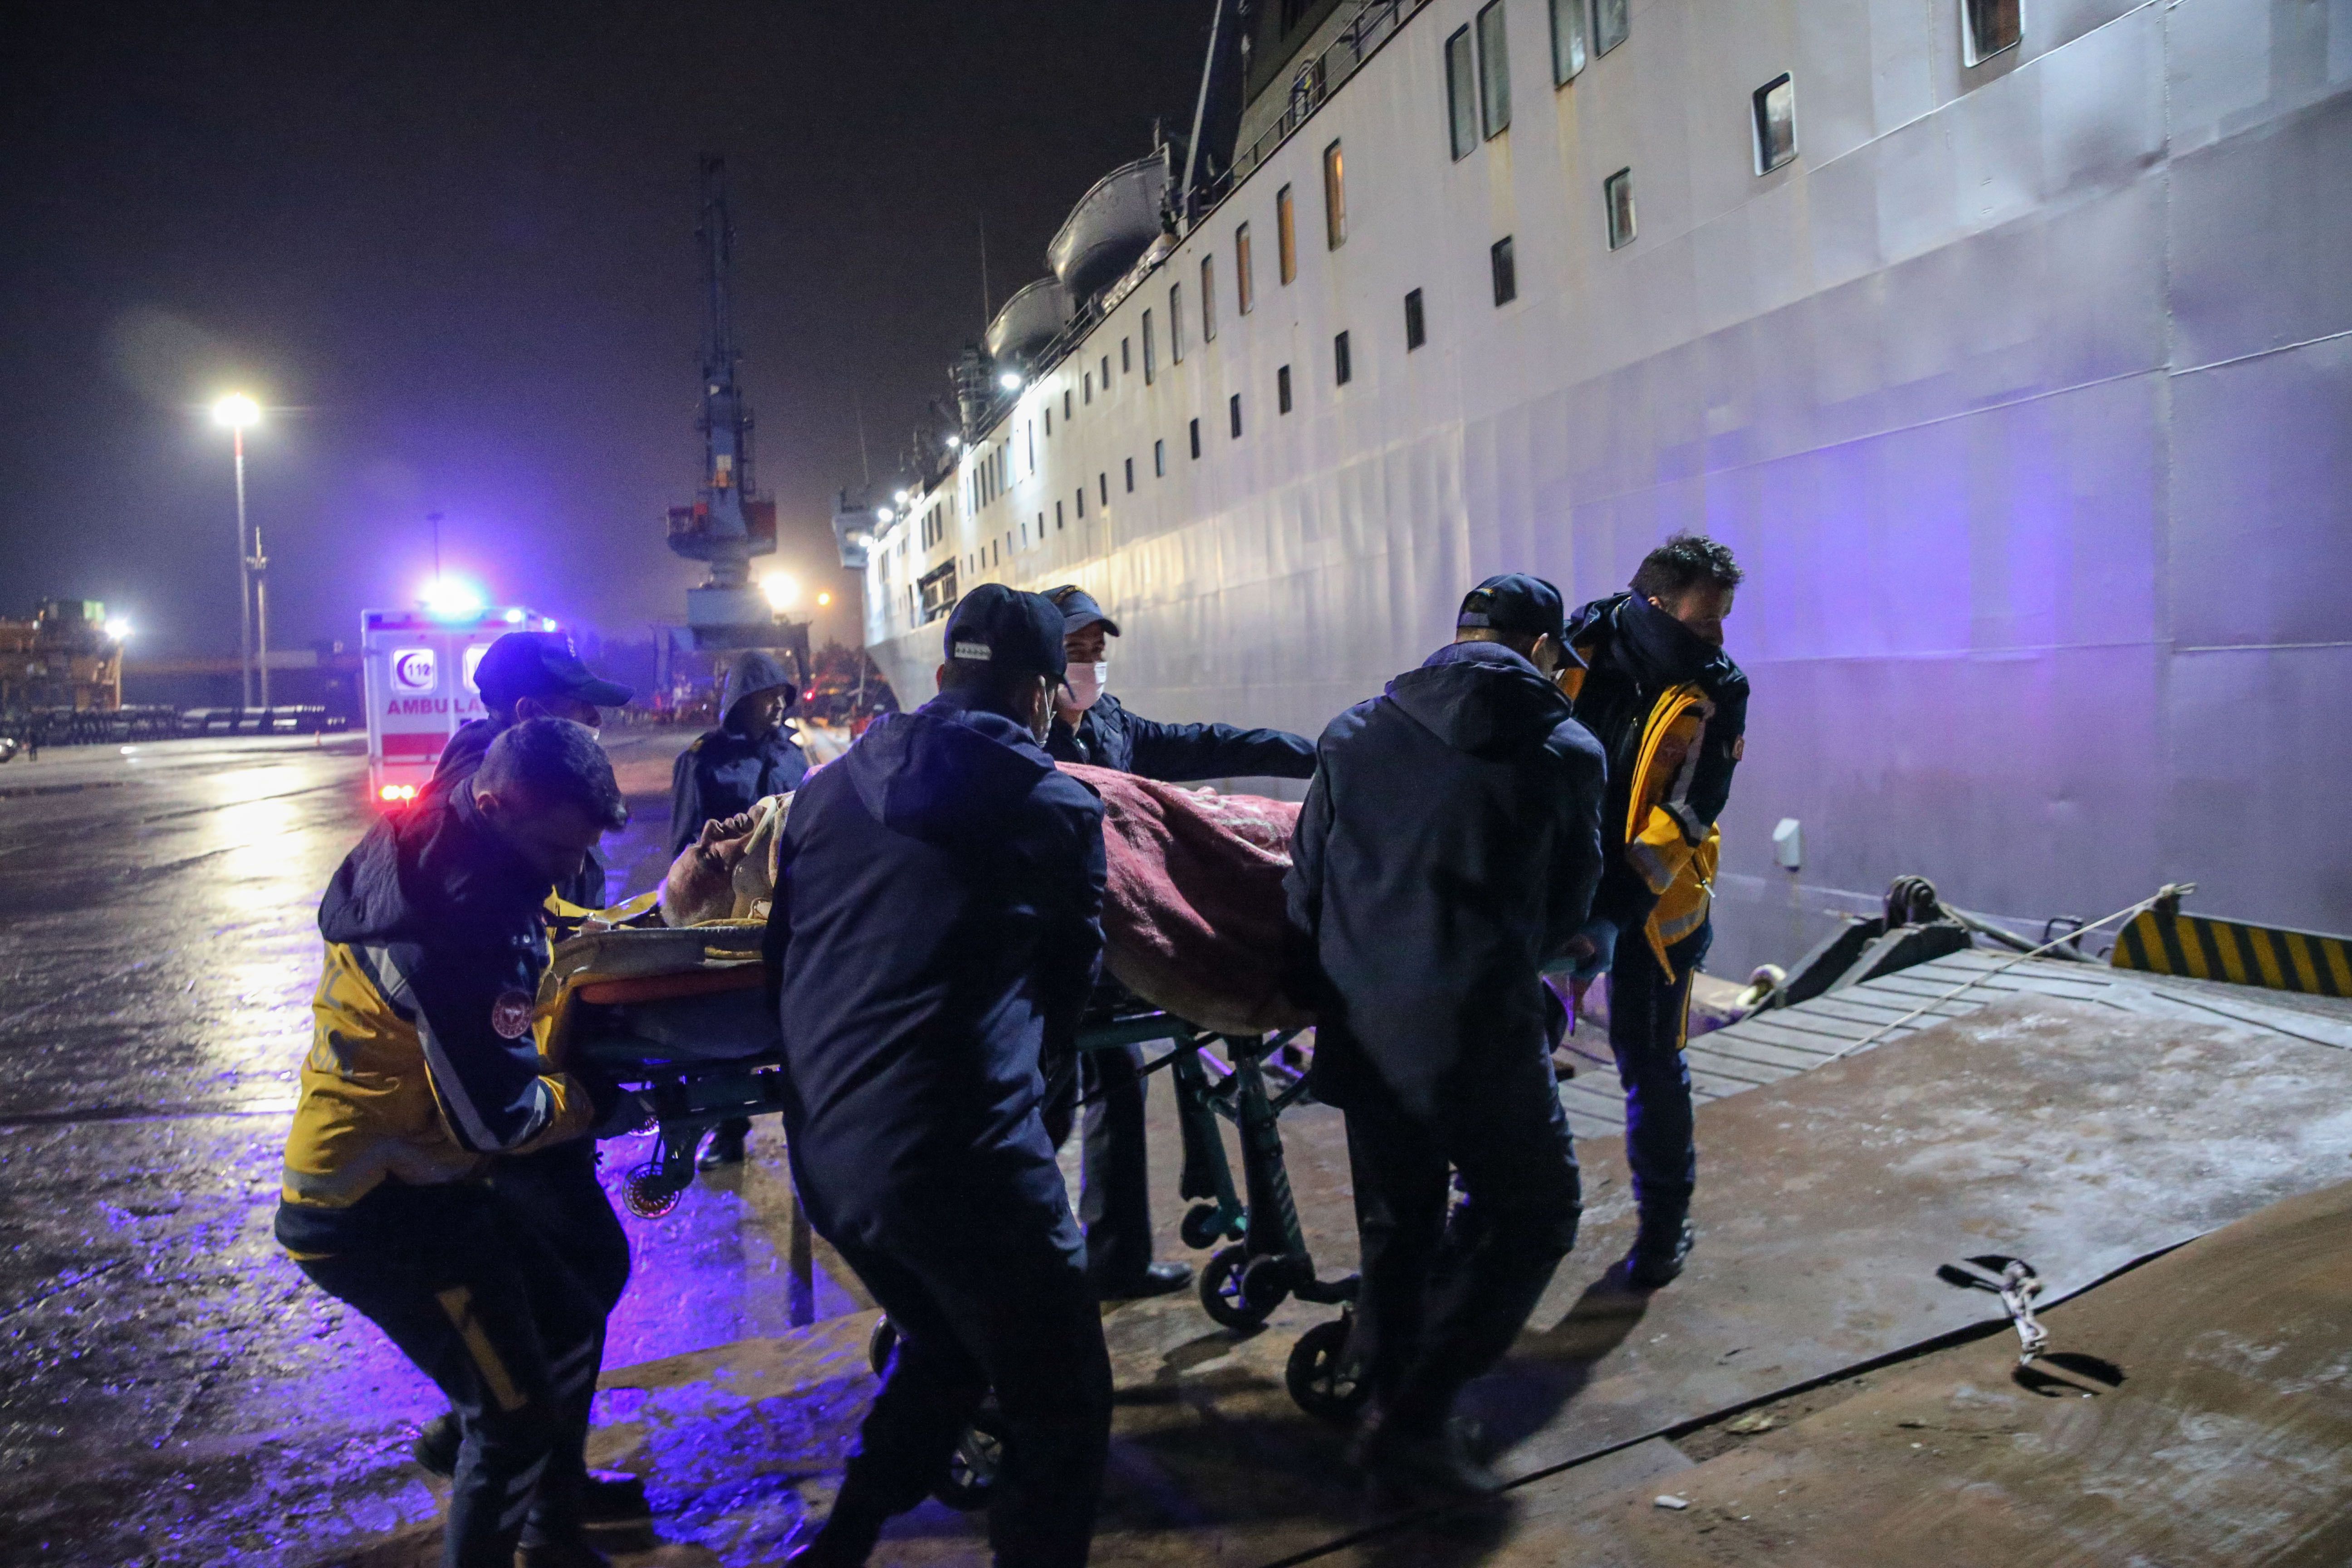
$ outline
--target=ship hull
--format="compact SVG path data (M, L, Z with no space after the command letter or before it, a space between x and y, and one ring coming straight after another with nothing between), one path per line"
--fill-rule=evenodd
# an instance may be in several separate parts
M1901 872L1927 875L1953 902L2018 920L2096 916L2184 879L2205 909L2326 931L2352 928L2352 828L2326 807L2352 767L2352 729L2336 722L2352 658L2352 35L2345 8L2215 0L2039 7L2020 48L1969 68L1948 3L1888 20L1861 4L1636 5L1632 37L1563 89L1549 82L1545 6L1510 3L1514 123L1457 162L1449 155L1443 42L1475 9L1440 0L1412 17L976 444L939 546L884 535L868 574L868 641L905 698L928 693L940 640L908 584L952 560L961 584L1083 582L1121 622L1112 689L1150 717L1278 724L1308 733L1445 641L1463 590L1491 571L1536 571L1579 601L1621 588L1645 551L1679 528L1728 542L1748 570L1727 634L1754 686L1748 745L1727 816L1715 970L1786 959ZM1797 85L1798 158L1759 176L1743 136L1749 91L1785 70ZM1601 186L1622 166L1638 184L1636 237L1611 250ZM1336 248L1324 226L1324 148L1344 144L1348 232ZM1277 190L1292 191L1297 278L1277 280ZM1236 227L1253 230L1254 310L1235 310ZM1517 298L1498 306L1490 247L1511 237ZM1802 822L1803 864L1773 863L1772 827ZM1201 340L1202 257L1212 255L1218 336ZM1427 342L1407 349L1402 300L1419 289ZM1150 309L1157 362L1148 385L1136 361ZM975 487L979 462L1001 461L1006 484ZM1336 335L1347 332L1352 376L1337 384ZM1190 341L1171 363L1171 310Z

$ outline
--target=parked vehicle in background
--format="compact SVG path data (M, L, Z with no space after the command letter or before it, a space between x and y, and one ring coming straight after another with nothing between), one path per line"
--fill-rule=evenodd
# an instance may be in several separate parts
M487 647L510 630L558 630L557 621L519 605L448 613L419 608L362 612L362 647L364 700L369 730L369 797L383 810L396 810L414 801L432 774L444 747L459 726L486 713L473 682L477 667Z

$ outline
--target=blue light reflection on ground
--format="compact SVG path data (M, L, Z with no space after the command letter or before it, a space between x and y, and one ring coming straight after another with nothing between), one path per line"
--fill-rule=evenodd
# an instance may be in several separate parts
M609 1141L603 1145L600 1177L632 1240L632 1285L610 1321L606 1366L625 1366L788 1331L789 1191L780 1135L772 1119L761 1119L754 1125L750 1159L743 1167L700 1175L669 1215L650 1221L629 1215L621 1202L621 1183L628 1171L650 1156L655 1142L649 1134ZM858 1302L820 1270L816 1303L820 1318L854 1310Z
M331 1543L431 1521L440 1503L405 1452L417 1425L443 1408L440 1395L367 1321L310 1287L271 1238L280 1153L320 962L313 909L332 867L372 823L357 746L177 742L126 757L61 752L22 773L57 790L12 803L0 835L0 1035L12 1068L0 1114L15 1121L0 1142L0 1341L10 1373L0 1391L0 1555L171 1563L310 1563ZM788 1211L779 1135L765 1122L747 1167L698 1182L668 1217L628 1224L637 1279L617 1317L608 1367L784 1331ZM657 878L666 858L668 754L689 735L624 732L617 746L639 816L612 848L616 895ZM715 1536L769 1534L717 1518L728 1444L681 1428L664 1441L709 1472L680 1486ZM609 1146L607 1189L650 1148L637 1138ZM853 1303L825 1281L819 1310L839 1313ZM781 1521L792 1509L745 1495L761 1520Z

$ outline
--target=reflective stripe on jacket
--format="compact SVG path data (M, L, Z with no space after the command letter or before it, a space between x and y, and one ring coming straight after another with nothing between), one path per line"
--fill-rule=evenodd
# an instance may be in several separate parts
M467 781L437 801L377 825L338 868L319 913L327 955L314 1003L314 1041L299 1074L299 1096L284 1157L279 1233L287 1237L289 1213L312 1218L298 1227L305 1242L331 1240L330 1216L351 1210L390 1180L415 1187L479 1176L492 1155L530 1152L586 1131L595 1114L582 1081L554 1069L543 1054L551 1014L540 998L550 953L540 906L547 887L483 822Z
M1626 857L1655 900L1643 931L1662 969L1672 978L1675 971L1665 950L1706 923L1711 910L1712 885L1719 856L1720 829L1698 818L1688 799L1707 724L1714 717L1715 706L1695 684L1673 688L1662 696L1647 720L1628 803Z
M1571 619L1567 640L1586 667L1563 671L1559 685L1610 757L1611 780L1604 833L1609 842L1625 846L1605 873L1593 910L1628 933L1640 927L1664 968L1665 948L1699 930L1709 918L1720 840L1715 823L1727 801L1732 776L1743 752L1748 688L1747 677L1722 650L1703 645L1662 611L1625 593L1584 605Z

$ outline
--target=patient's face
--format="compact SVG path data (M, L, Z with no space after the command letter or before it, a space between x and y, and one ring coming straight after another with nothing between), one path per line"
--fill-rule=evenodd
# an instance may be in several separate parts
M665 884L663 906L672 924L683 924L726 917L732 912L734 899L732 874L747 849L754 823L749 815L705 824L695 843L688 847L674 862Z

